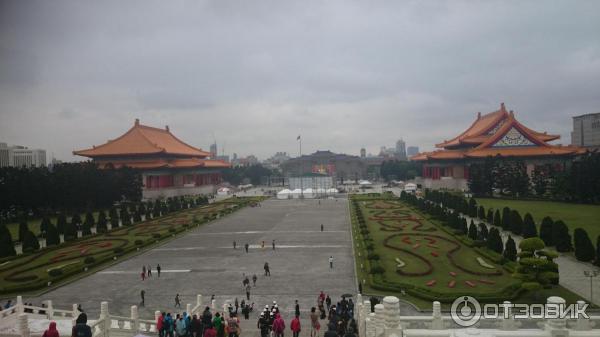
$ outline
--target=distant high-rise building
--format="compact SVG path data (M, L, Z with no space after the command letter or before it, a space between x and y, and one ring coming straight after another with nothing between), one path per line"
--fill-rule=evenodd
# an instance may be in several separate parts
M34 166L37 167L46 166L46 151L41 149L32 149L22 146L9 146L5 143L0 143L0 167L30 167Z
M210 150L211 158L215 159L217 156L217 145L218 144L214 143L210 145Z
M405 142L401 139L396 142L396 154L399 160L406 160L407 158L406 151L406 147Z
M360 156L361 158L365 158L366 156L366 150L365 148L361 148L360 151Z
M407 157L409 158L419 153L419 147L415 146L408 146L407 149L406 154L407 152Z
M573 130L571 133L571 145L593 148L600 148L600 113L592 113L573 117Z

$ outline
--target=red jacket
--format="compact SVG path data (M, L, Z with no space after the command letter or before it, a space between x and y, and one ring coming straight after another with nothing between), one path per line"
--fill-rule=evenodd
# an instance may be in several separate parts
M156 327L157 331L160 331L163 327L163 323L164 317L161 315L160 315L157 320Z
M295 317L291 322L290 327L293 332L300 332L301 328L300 321L298 317Z
M216 337L216 330L212 327L210 328L205 330L204 335L204 337Z
M51 322L49 325L49 328L43 333L43 337L59 337L59 333L56 328L56 324L55 322Z
M277 333L281 333L284 332L285 328L285 323L283 319L282 319L280 315L277 315L277 318L274 320L273 325L273 331Z

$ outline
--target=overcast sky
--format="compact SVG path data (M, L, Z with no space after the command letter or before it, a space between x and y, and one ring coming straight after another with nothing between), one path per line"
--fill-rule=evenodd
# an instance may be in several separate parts
M561 143L570 143L571 116L600 111L600 1L236 1L0 1L0 6L0 142L47 149L49 155L64 160L82 160L70 154L74 150L98 145L127 131L138 117L143 124L161 127L168 124L175 135L193 145L207 150L214 137L226 154L255 155L263 159L280 150L298 154L297 134L303 135L303 153L324 149L358 155L361 146L376 154L382 145L391 146L400 138L427 151L437 142L453 137L470 125L478 111L485 113L497 110L502 101L529 127L562 135Z

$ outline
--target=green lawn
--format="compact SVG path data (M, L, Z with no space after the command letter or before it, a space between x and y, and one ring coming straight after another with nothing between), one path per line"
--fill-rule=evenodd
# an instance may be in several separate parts
M206 205L181 211L130 226L120 227L105 233L89 236L73 241L27 254L0 260L0 294L17 293L39 289L47 286L49 281L54 285L74 279L85 273L90 269L95 269L121 259L131 254L135 254L163 240L167 240L195 225L200 225L215 218L219 214L224 215L236 210L258 199L250 196L250 198L232 198Z
M488 198L478 198L477 203L484 206L486 210L490 207L501 211L505 206L519 211L522 217L527 213L531 214L539 229L539 225L544 216L549 216L556 220L561 220L565 222L570 229L572 233L575 228L582 228L586 230L592 241L595 245L596 239L600 234L600 205L577 204L546 201L528 201Z

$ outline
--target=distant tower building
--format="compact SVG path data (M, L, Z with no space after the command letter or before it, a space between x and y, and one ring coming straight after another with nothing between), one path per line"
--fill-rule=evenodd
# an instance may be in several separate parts
M571 133L571 143L572 145L590 148L600 148L600 113L592 113L573 117L573 130Z
M361 158L365 158L366 156L366 150L365 148L361 148L360 151L360 156Z
M401 160L405 160L407 159L406 148L405 142L401 139L396 142L396 153L397 157Z
M217 157L217 145L218 144L214 143L210 145L210 150L211 158L214 159Z
M407 157L409 158L419 153L419 147L415 146L408 146L407 149Z
M46 166L46 151L41 149L32 149L22 146L9 146L5 143L0 143L0 167L39 167Z

